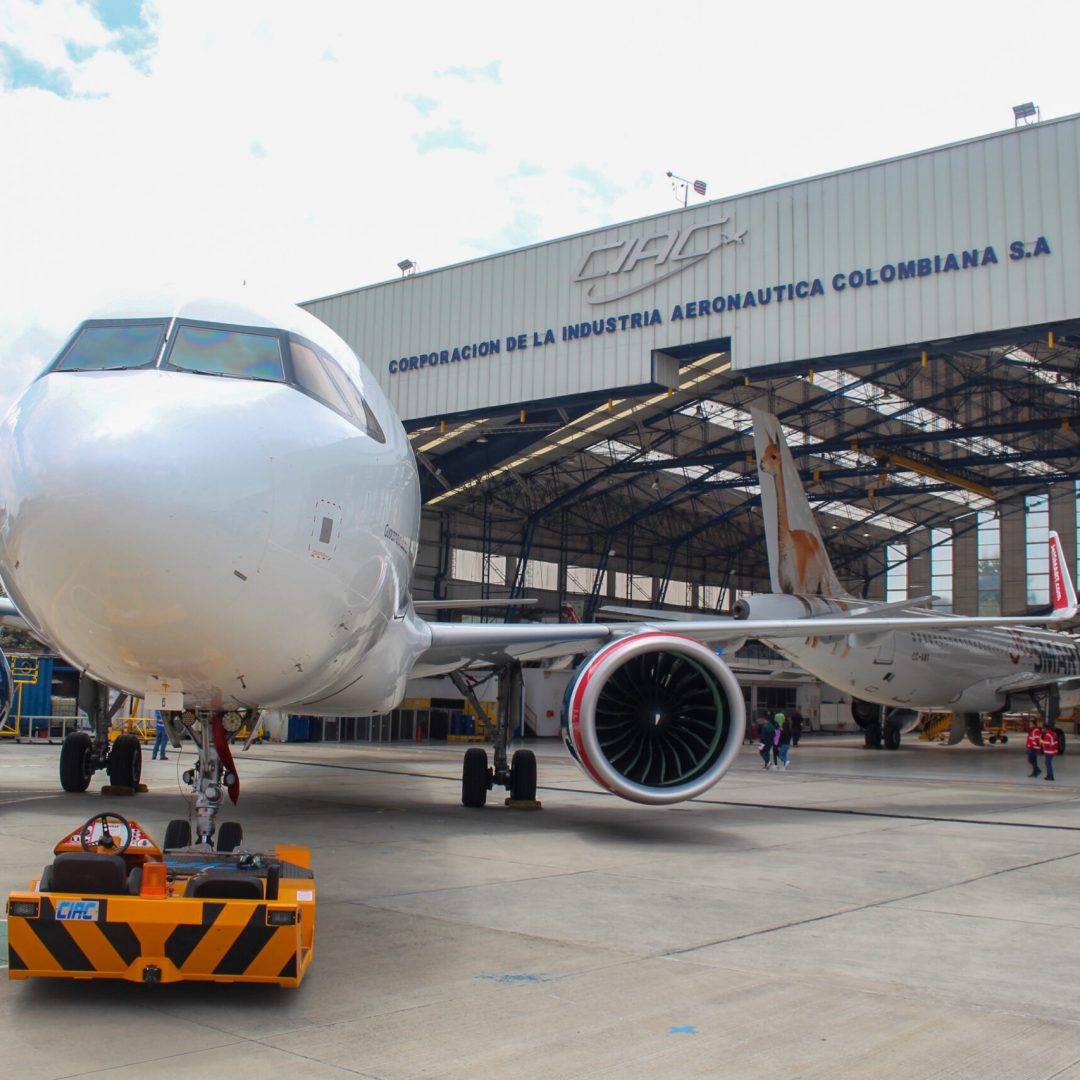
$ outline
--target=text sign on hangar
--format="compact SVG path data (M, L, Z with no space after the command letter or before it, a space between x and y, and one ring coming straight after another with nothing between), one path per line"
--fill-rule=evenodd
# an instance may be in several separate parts
M726 315L752 316L748 314L784 304L796 304L829 295L848 297L882 286L903 287L905 283L988 269L1052 254L1053 249L1046 235L1029 238L994 240L956 250L925 252L852 268L824 268L820 273L793 280L742 282L736 274L723 291L710 296L682 295L664 307L630 303L619 313L533 327L508 334L478 334L473 342L451 344L387 361L389 375L398 378L471 360L541 349L554 344L579 342L603 335L626 334L666 325L681 329L684 322ZM686 228L656 232L643 231L621 240L600 242L586 249L571 280L581 289L583 305L596 306L630 300L682 275L728 245L742 247L751 243L747 228L735 229L726 213ZM720 335L707 329L689 338Z

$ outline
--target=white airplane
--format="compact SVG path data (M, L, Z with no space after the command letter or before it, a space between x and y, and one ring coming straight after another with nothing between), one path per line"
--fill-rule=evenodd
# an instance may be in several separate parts
M473 663L497 664L590 652L568 688L563 720L565 744L584 772L605 788L635 802L665 804L699 796L720 779L737 757L746 724L741 692L727 665L704 643L748 635L745 623L706 618L671 627L656 621L639 624L463 624L424 621L420 610L454 606L446 601L418 603L410 595L421 518L418 474L405 432L375 380L341 339L310 314L291 305L164 297L115 308L85 322L0 422L0 577L10 597L0 616L17 617L86 675L79 699L93 720L94 734L70 734L59 757L63 788L84 791L94 771L104 767L115 785L137 786L142 750L133 735L108 743L108 723L128 695L162 710L175 746L185 725L199 748L199 763L186 777L196 793L196 839L210 843L225 790L237 791L227 732L265 708L312 715L380 715L398 704L410 677L457 671ZM480 807L495 782L522 800L536 795L535 758L521 749L508 764L509 721L501 718L492 769L480 747L464 755L462 802ZM812 614L816 605L795 600L798 612L759 624L760 632L799 623L796 635L869 634L894 629L893 615ZM987 622L925 616L925 631Z
M754 409L754 441L768 549L772 594L747 597L736 604L735 615L748 621L844 614L858 627L864 619L892 615L904 625L887 633L853 631L843 636L764 636L769 645L827 684L852 693L852 715L866 733L867 745L899 747L902 732L915 728L921 709L953 712L955 742L966 732L973 742L981 742L982 725L978 714L1001 712L1080 675L1080 646L1071 634L1016 626L1008 620L985 620L998 625L976 626L936 615L929 609L931 595L890 605L862 602L841 589L777 418ZM1077 600L1057 533L1050 535L1050 579L1054 622L1075 617Z
M735 615L752 624L759 621L843 613L853 619L890 617L892 631L792 637L760 633L769 645L824 682L851 693L853 717L865 731L868 745L898 748L901 734L916 727L921 709L952 711L954 743L966 734L976 743L982 742L979 715L1020 707L1039 694L1080 676L1080 645L1072 634L1017 626L1010 620L989 618L974 627L971 620L942 624L929 608L932 596L892 604L870 603L854 598L841 587L829 559L777 417L751 409L773 593L748 597L736 603ZM1054 622L1075 616L1077 600L1057 532L1050 535L1050 580Z
M1058 688L1080 677L1080 645L1072 634L1016 625L1025 621L992 617L976 619L937 614L930 609L931 596L890 603L863 601L843 590L831 564L778 419L767 412L751 409L772 591L738 599L733 611L744 627L744 636L728 643L729 652L747 638L759 639L823 682L852 694L852 716L864 731L868 747L898 749L901 735L916 728L922 711L939 710L953 713L952 743L967 737L981 745L981 714L1035 706L1047 709ZM1050 579L1054 613L1040 621L1065 621L1076 615L1077 601L1057 533L1050 533ZM828 631L826 623L841 617L842 632Z

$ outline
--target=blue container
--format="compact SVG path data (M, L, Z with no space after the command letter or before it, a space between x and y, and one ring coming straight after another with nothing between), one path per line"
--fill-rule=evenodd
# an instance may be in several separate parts
M287 734L287 741L292 742L310 741L310 718L306 716L289 715L288 719Z

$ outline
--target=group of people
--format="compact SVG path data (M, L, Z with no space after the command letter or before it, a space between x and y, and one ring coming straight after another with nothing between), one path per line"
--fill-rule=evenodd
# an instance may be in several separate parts
M777 711L771 720L764 720L758 727L758 748L766 769L787 770L789 763L789 756L792 745L797 747L801 736L803 719L797 708L789 720L782 711Z
M1061 750L1057 730L1049 724L1042 728L1036 720L1030 720L1028 726L1027 743L1027 759L1031 769L1028 777L1036 777L1042 774L1039 764L1039 753L1043 755L1046 773L1045 780L1055 781L1053 767L1054 759Z

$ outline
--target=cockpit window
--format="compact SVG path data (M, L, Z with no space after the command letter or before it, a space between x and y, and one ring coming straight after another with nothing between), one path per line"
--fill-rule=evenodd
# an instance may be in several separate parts
M153 366L158 356L167 326L166 320L101 324L87 324L80 328L50 370L58 371L112 370Z
M311 344L290 336L289 343L294 380L301 389L348 419L378 442L385 443L386 437L373 412L350 379L331 357Z
M260 380L285 381L279 336L272 333L261 333L201 325L181 323L177 328L164 366L201 374L208 374Z
M295 380L303 390L344 416L349 417L349 406L335 384L331 380L319 358L312 348L297 341L290 340L290 352Z
M82 325L48 371L81 371L160 367L194 374L287 383L334 411L379 443L386 443L386 435L361 390L331 354L315 343L282 330L163 319L90 321Z

